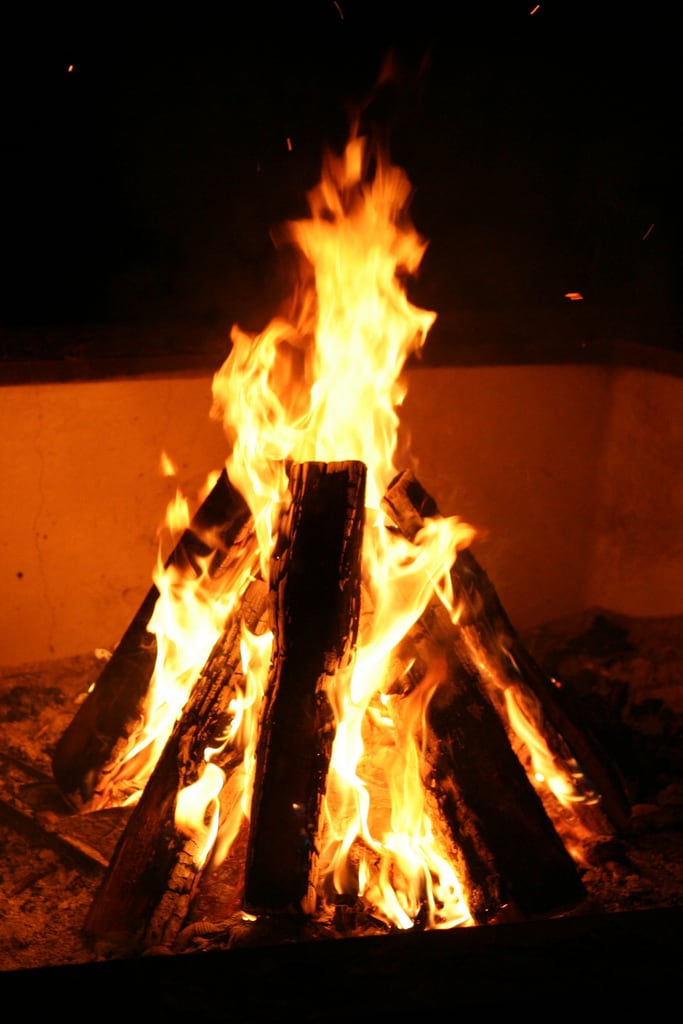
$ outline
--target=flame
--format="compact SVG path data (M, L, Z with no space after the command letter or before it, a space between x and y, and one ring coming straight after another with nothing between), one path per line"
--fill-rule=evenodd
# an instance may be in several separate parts
M368 469L362 559L362 608L352 671L329 678L327 695L334 714L335 732L318 839L318 900L323 911L340 898L360 901L374 918L394 928L449 928L473 923L439 823L430 816L421 770L428 704L446 675L436 654L418 681L402 686L413 666L402 665L396 649L436 594L458 622L457 596L452 593L451 570L460 549L471 543L475 530L452 515L429 518L411 541L398 534L381 509L382 498L397 473L398 414L406 394L405 365L410 356L419 354L437 315L410 303L405 283L419 268L427 245L407 216L412 189L404 171L391 163L384 151L353 130L343 153L326 153L320 183L307 194L310 217L286 224L279 238L299 256L300 280L287 307L258 334L232 327L230 353L213 378L211 416L221 421L230 450L225 465L231 484L244 496L252 515L253 533L229 571L214 577L200 562L192 576L160 560L155 577L160 596L148 628L157 638L157 659L150 695L127 769L132 801L183 708L209 654L252 579L267 579L282 512L288 501L288 467L291 462L361 460ZM259 713L267 686L274 635L266 627L258 635L242 630L241 662L225 734L215 748L207 749L202 775L178 793L175 824L194 843L196 864L203 867L210 853L217 864L228 855L243 823L249 818ZM178 494L169 506L165 528L175 535L189 523L188 503ZM518 708L507 711L537 753L533 767L544 770L536 736ZM228 744L240 763L227 777L211 759ZM171 473L170 459L161 463Z
M551 752L544 738L532 721L519 694L510 686L504 690L505 709L512 729L526 750L531 766L530 778L544 804L548 805L548 797L552 798L564 813L560 815L549 810L566 847L576 862L587 866L584 841L591 838L592 833L573 812L575 803L597 804L597 795L592 795L584 776L575 762L560 765Z
M328 694L336 718L336 737L331 757L320 857L322 888L361 898L377 917L399 928L410 928L421 913L432 927L450 927L470 920L465 900L426 807L420 771L419 741L425 710L437 681L418 687L407 702L391 695L393 652L435 592L448 591L449 571L458 549L472 539L473 530L453 517L428 522L412 544L389 529L379 503L395 474L399 411L406 393L404 370L409 355L419 352L437 315L410 304L404 281L417 271L427 245L406 216L412 188L405 174L362 136L353 134L342 154L326 153L320 182L308 195L310 218L286 224L281 240L296 247L301 260L301 281L290 306L257 336L233 327L231 353L213 379L213 417L220 417L233 449L226 465L231 482L243 492L253 514L263 574L266 579L280 512L288 496L287 462L360 460L367 466L366 523L362 560L365 595L354 667L350 679L333 679Z
M379 163L369 179L368 168L372 163L363 138L353 137L342 156L327 153L321 183L307 195L312 218L288 224L282 238L294 243L303 256L308 288L296 293L294 316L275 318L262 334L253 336L233 327L231 354L213 379L214 415L223 419L226 435L236 437L228 468L230 478L244 493L258 521L273 514L287 490L286 461L362 459L368 467L368 507L375 508L396 470L393 462L398 422L398 409L406 394L401 375L407 356L421 349L437 314L412 307L396 274L415 273L427 245L409 225L398 225L412 190L402 170ZM272 544L259 545L268 553Z
M211 851L218 832L219 820L219 803L218 798L224 783L224 776L220 769L209 761L197 781L183 788L178 795L176 803L175 822L179 830L190 838L195 845L195 863L198 868L202 869Z
M222 863L231 848L243 822L250 817L250 803L254 772L259 710L262 702L272 647L273 636L269 629L257 636L244 628L241 645L241 657L244 674L244 686L234 699L232 709L233 715L227 740L243 751L243 758L240 766L231 773L222 797L223 811L216 842L212 852L213 861L218 864Z

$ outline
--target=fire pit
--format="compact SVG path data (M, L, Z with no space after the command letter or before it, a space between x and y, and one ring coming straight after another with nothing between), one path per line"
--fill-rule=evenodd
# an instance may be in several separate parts
M98 959L81 928L130 812L123 810L75 816L60 802L50 772L51 751L102 665L95 654L3 670L0 680L0 706L3 722L2 805L2 984L5 995L25 999L42 1012L72 1006L74 998L102 998L103 990L113 1012L124 1012L134 990L139 1010L169 1013L174 1019L192 1012L216 1020L225 1010L226 988L235 1019L254 1019L296 1005L304 1020L317 1020L331 988L340 987L326 1019L339 1020L356 1006L362 988L364 1007L405 1015L442 1010L457 991L459 1004L469 1007L528 1005L530 988L537 999L551 999L561 988L567 1005L646 1006L677 989L680 963L683 886L683 836L680 803L673 802L680 783L680 680L683 667L680 618L634 619L594 610L522 634L542 665L562 676L586 726L596 730L639 800L631 834L605 848L583 874L593 905L583 913L538 921L433 932L403 932L374 937L277 942L245 948L224 948L225 935L207 925L186 930L183 949L175 955L126 956L111 960Z
M435 317L408 304L399 277L418 266L423 244L404 215L409 185L403 174L354 136L342 157L328 157L321 184L310 196L312 219L289 226L289 236L303 253L306 272L292 310L255 337L234 329L230 356L213 380L214 409L233 448L193 518L167 520L178 541L159 563L154 582L113 653L61 733L48 739L49 769L7 751L8 815L41 831L59 856L79 857L97 881L80 885L88 905L76 933L84 947L59 959L130 962L145 954L278 949L293 942L320 963L330 940L367 942L414 930L433 944L432 933L505 931L505 922L566 924L604 910L591 871L629 856L626 843L642 835L642 821L677 826L676 697L665 725L672 754L650 789L631 777L610 749L610 729L589 716L559 671L566 649L543 650L543 636L524 637L513 626L490 578L469 549L478 531L455 515L444 516L412 467L397 470L397 455L412 463L410 443L398 445L403 363L422 346ZM600 614L563 642L607 640L610 659L631 650L632 621ZM624 692L609 674L603 700L614 711ZM623 706L636 718L644 701L632 692ZM21 705L22 687L10 680L8 701ZM43 876L13 882L19 894ZM667 618L664 627L679 637L678 623Z

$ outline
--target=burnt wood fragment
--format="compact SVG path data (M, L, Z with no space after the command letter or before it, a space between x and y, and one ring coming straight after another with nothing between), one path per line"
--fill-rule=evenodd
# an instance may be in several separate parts
M546 789L544 800L552 809L554 821L569 823L574 819L580 830L587 831L593 838L613 835L626 830L630 816L630 806L621 782L597 743L576 724L562 703L558 687L542 671L515 631L491 581L469 549L460 550L450 571L458 613L458 630L453 633L453 641L461 661L474 671L507 725L514 748L530 773L530 759L519 739L513 736L505 703L505 691L509 692L543 738L557 767L573 779L577 799L572 801L571 810L554 802L552 795ZM410 470L395 477L385 496L383 507L404 535L411 539L423 525L425 518L441 517L436 504Z
M182 790L201 779L207 767L205 752L208 747L217 750L210 760L228 777L242 762L243 752L232 744L222 745L231 716L230 703L243 685L240 646L243 627L254 633L266 627L268 587L263 581L254 580L244 594L239 609L216 644L199 677L182 714L164 748L112 856L106 875L91 905L85 925L86 933L98 940L105 939L128 948L170 947L184 922L204 866L198 861L202 836L191 835L176 822L177 799Z
M118 764L125 759L131 740L144 715L144 708L154 670L157 652L156 637L147 628L159 597L158 587L153 583L95 684L56 745L52 760L53 775L64 796L76 810L85 811L111 804L111 793L104 799L97 794L98 787L104 777L114 772ZM250 513L246 502L230 482L225 468L166 561L166 567L172 567L188 578L199 577L202 563L212 576L225 570L225 563L232 551L238 559L246 556L245 533L250 527Z
M282 520L271 564L270 585L273 605L274 647L258 740L250 831L246 857L244 907L256 914L309 914L314 910L319 819L335 731L333 711L327 689L340 675L351 671L360 614L362 537L364 528L366 468L360 461L326 463L316 462L293 464L290 476L291 503Z
M440 599L434 597L400 646L399 661L412 666L399 686L405 700L415 699L423 687L435 689L428 704L422 741L423 781L434 819L442 824L447 836L450 856L463 887L469 910L476 924L557 913L581 904L587 896L578 871L511 745L499 715L482 688L475 672L461 659L453 636L456 629Z

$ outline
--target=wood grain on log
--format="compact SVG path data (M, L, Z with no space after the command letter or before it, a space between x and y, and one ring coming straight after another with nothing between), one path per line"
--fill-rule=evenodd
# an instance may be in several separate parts
M351 671L360 614L361 566L366 470L363 462L317 463L293 464L290 477L291 503L280 527L279 540L271 562L271 587L275 638L272 664L259 735L245 882L245 908L255 913L310 913L314 909L319 818L335 730L332 708L327 689L338 675Z

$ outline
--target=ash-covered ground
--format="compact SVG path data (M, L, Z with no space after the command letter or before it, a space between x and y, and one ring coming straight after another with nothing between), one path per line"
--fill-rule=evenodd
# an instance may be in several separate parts
M572 619L551 623L521 637L544 671L562 683L563 698L574 719L594 737L620 776L633 809L627 835L596 845L588 867L580 869L594 911L614 912L683 906L683 618L631 619L598 609ZM74 814L64 803L50 774L53 749L103 665L96 651L79 657L0 670L0 971L88 962L103 957L84 934L84 922L130 811L120 809L87 815ZM197 929L187 951L212 947L211 929Z

